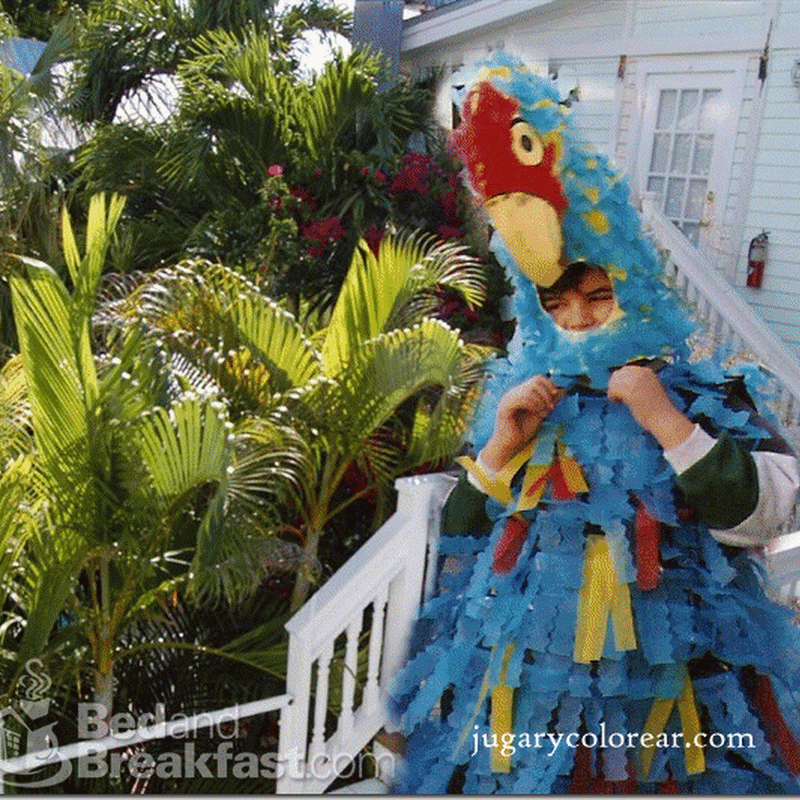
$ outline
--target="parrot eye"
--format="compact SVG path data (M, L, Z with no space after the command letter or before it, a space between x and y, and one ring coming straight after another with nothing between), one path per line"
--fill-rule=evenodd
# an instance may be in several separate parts
M538 165L543 160L544 149L540 138L531 126L523 120L517 118L511 124L511 144L513 153L521 164L528 166Z

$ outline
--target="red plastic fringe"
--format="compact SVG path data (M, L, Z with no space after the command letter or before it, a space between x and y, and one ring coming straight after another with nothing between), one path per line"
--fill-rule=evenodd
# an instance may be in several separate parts
M528 532L530 521L518 516L510 516L507 521L505 531L495 551L492 569L494 573L507 574L514 568Z
M591 753L587 746L581 745L576 751L574 759L574 764L571 782L567 790L567 794L590 794L592 786Z
M800 774L800 745L787 725L777 704L769 677L758 674L754 686L754 699L770 741L779 753L788 771L795 776Z
M650 515L640 503L637 508L634 525L636 548L637 588L644 591L656 589L660 582L661 570L659 558L661 523Z

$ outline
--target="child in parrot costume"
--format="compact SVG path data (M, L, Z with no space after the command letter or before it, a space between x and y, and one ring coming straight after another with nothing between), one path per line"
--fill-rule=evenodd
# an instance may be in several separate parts
M551 82L534 75L518 60L501 53L482 65L462 91L462 121L452 137L477 197L485 204L495 230L492 247L515 285L516 328L506 357L494 359L471 433L476 458L461 458L465 470L443 509L439 590L423 607L412 642L412 656L397 682L394 697L407 740L406 760L395 791L408 794L669 792L715 794L796 793L800 788L800 637L788 609L765 597L760 570L747 551L768 541L791 512L798 484L796 460L750 400L760 392L756 372L730 377L715 360L692 362L686 339L695 329L676 293L666 285L655 249L642 233L640 217L628 201L628 186L607 159L582 143Z

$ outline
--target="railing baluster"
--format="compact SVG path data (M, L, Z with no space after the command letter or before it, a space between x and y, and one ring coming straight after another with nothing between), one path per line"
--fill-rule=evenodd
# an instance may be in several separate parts
M329 683L330 667L333 654L333 647L334 641L331 637L326 643L323 650L318 659L317 666L316 694L314 708L314 717L313 736L311 746L311 758L324 750L325 744L325 728L329 689Z
M363 615L363 610L360 616L348 625L346 632L346 647L342 687L342 709L339 724L339 728L345 736L353 729L356 676L358 667L358 641L361 628L361 622Z
M367 680L364 697L364 704L367 714L371 714L378 705L379 693L379 667L382 653L383 631L383 624L388 592L388 585L382 585L373 603L373 614L369 644L369 655Z

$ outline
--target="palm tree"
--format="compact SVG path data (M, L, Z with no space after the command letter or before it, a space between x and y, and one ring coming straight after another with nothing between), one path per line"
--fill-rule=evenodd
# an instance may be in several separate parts
M369 163L371 171L391 171L411 132L423 124L428 105L420 92L400 84L378 93L379 63L372 57L359 52L335 57L309 85L289 70L268 34L215 29L193 41L191 57L183 60L176 71L180 91L177 114L157 126L148 120L122 121L100 128L78 157L81 177L90 195L102 191L124 193L128 198L129 234L134 237L132 268L150 269L153 263L174 261L176 255L199 255L228 263L253 262L275 215L272 198L263 193L270 166L279 164L295 185L313 186L320 204L319 216L337 214L351 235L330 259L335 284L327 290L334 295L344 275L338 264L348 265L359 235L370 222L364 202L381 207L383 220L392 207L385 191L373 191L367 199L349 185L349 175L359 173L356 165Z
M51 178L58 171L57 163L73 131L60 115L59 80L55 73L56 66L68 57L76 38L75 26L67 18L55 27L51 37L30 74L23 75L0 64L0 151L6 155L0 164L0 239L5 247L60 263L56 218L58 195L53 190ZM0 40L14 36L14 28L0 29Z
M351 25L351 15L332 2L310 0L281 9L274 0L189 0L180 3L173 0L131 0L125 3L102 2L91 5L84 20L82 41L77 51L77 72L72 94L77 116L84 122L112 122L122 101L136 91L151 91L157 76L175 76L184 62L191 58L195 42L210 31L223 31L240 40L249 32L264 36L275 56L285 58L302 34L309 29L348 36ZM288 67L297 66L290 60L286 61Z
M215 397L185 390L163 364L162 354L134 327L110 343L111 353L99 359L93 350L91 322L104 257L125 201L98 197L90 204L85 252L81 256L66 212L62 220L64 252L73 289L70 293L55 272L44 263L25 257L10 278L20 351L0 372L0 456L7 467L0 482L0 609L0 672L10 694L27 661L39 657L63 686L90 675L95 701L112 708L115 670L120 662L153 649L189 649L216 654L280 674L283 656L279 640L280 619L271 619L250 635L218 649L182 639L149 640L133 633L177 592L203 598L204 581L222 585L230 597L243 597L257 585L264 561L272 564L270 476L289 472L281 458L281 430L263 425L258 438L233 431L226 406Z
M430 237L404 236L385 239L376 257L363 243L357 250L336 305L325 323L304 325L262 295L254 285L229 268L209 263L201 268L168 269L154 273L122 313L150 328L152 340L163 342L184 367L185 379L197 386L216 386L230 401L233 424L265 445L276 430L283 431L286 461L294 460L294 469L285 471L282 492L291 512L285 520L302 543L307 565L316 562L320 540L331 520L373 487L387 488L394 476L452 454L458 446L477 387L480 365L487 349L462 343L458 332L432 316L437 302L436 289L446 286L462 294L471 305L480 302L484 294L480 266L455 245L441 243ZM368 476L364 489L348 497L342 488L345 475L354 463ZM302 605L310 587L309 570L300 570L291 607Z

